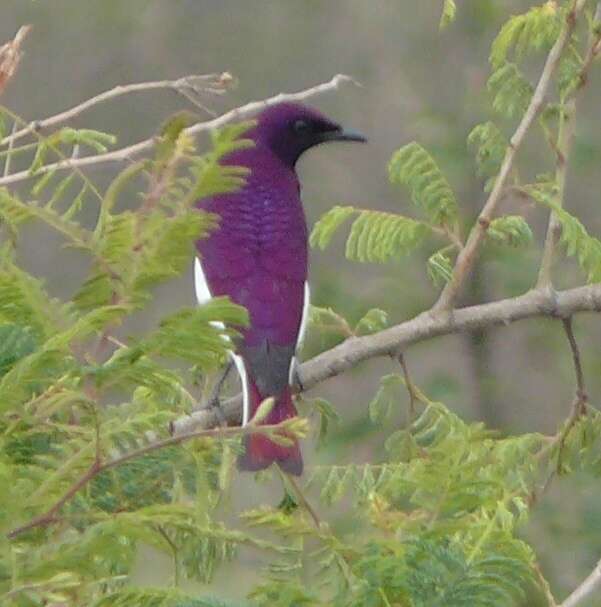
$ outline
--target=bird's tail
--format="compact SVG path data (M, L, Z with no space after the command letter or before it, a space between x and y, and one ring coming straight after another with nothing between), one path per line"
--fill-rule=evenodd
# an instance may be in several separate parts
M295 475L301 475L303 470L303 461L298 441L294 438L294 443L288 447L275 443L263 434L256 433L244 436L243 444L245 451L238 459L238 468L245 471L257 471L269 467L273 462L277 462L280 468L287 473ZM261 423L266 425L277 424L286 419L296 416L296 410L292 400L292 395L289 385L277 399L268 415ZM248 385L249 389L250 420L254 415L264 398L250 376Z

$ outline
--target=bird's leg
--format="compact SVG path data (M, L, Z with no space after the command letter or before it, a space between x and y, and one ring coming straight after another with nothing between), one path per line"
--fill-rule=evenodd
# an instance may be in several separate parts
M207 403L207 408L214 408L217 416L221 425L227 425L227 420L221 406L220 397L220 393L227 378L234 364L233 360L230 359L226 365L221 375L216 382L212 389L210 397Z
M286 496L295 498L310 516L317 529L319 530L321 526L321 522L316 512L306 498L303 492L293 476L285 472L276 463L276 468L282 480L285 494L283 502L288 500Z
M304 392L304 386L301 380L299 370L299 365L295 358L291 374L291 386L296 389L300 392Z

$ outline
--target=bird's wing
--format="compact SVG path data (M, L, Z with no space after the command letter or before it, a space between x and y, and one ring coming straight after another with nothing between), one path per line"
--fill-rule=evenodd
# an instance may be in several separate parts
M248 378L244 362L241 356L237 355L234 351L230 349L229 354L235 365L241 381L243 396L243 414L242 425L247 425L249 414L249 405ZM196 256L194 268L194 279L195 291L197 300L200 305L207 303L212 297L211 292L206 277L199 259ZM223 323L214 320L213 324L220 328L224 327ZM229 341L229 337L224 337Z
M294 385L296 378L296 374L299 362L298 359L298 355L303 343L307 328L308 318L310 306L310 287L308 281L305 281L304 288L304 296L303 307L299 331L296 343L295 354L291 360L289 371L289 381L290 385Z

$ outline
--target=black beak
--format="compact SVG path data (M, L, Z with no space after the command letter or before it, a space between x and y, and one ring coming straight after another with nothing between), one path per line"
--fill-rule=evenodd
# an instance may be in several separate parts
M358 132L353 130L347 130L342 128L323 133L320 137L321 141L344 141L367 142L367 138Z

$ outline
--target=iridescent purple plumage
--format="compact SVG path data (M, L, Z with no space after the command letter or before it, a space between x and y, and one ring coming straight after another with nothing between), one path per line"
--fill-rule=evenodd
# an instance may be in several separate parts
M234 193L215 196L199 202L198 207L220 216L219 227L206 239L199 241L197 245L208 293L212 296L227 295L235 302L244 306L249 312L250 326L241 330L242 340L237 346L248 381L248 409L245 421L252 416L263 399L273 396L277 401L264 423L273 424L295 415L289 384L290 369L296 352L303 313L308 266L307 227L300 196L300 186L295 170L296 161L304 151L322 142L336 140L364 140L358 135L344 132L339 126L311 108L302 105L285 103L266 109L257 118L257 124L243 136L254 141L254 146L231 154L222 161L228 165L248 167L250 172L242 189ZM245 440L246 453L238 460L241 469L254 470L265 468L275 461L287 472L299 475L302 471L302 459L298 445L283 447L256 433Z

